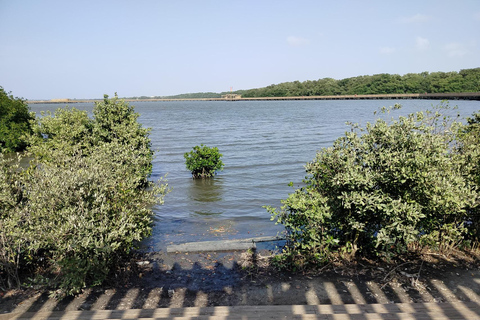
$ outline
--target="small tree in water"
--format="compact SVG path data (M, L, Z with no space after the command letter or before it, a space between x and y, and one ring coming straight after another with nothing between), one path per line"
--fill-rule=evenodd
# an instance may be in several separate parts
M200 178L207 178L211 177L215 175L217 171L223 170L224 163L221 160L222 154L220 154L217 147L213 147L211 148L202 144L198 146L193 147L193 150L184 154L184 158L186 159L186 168L191 171L193 179Z

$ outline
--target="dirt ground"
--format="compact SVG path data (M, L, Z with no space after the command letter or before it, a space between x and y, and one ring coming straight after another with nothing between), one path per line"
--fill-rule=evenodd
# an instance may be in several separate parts
M170 307L252 305L333 304L422 302L471 301L480 302L480 260L471 257L461 260L436 254L428 254L395 264L380 264L365 260L346 264L331 264L319 270L295 273L275 270L268 263L270 251L238 252L178 253L168 254L164 252L151 253L140 256L132 264L128 273L117 274L117 279L102 287L87 289L80 295L59 300L49 297L49 293L29 288L22 290L0 291L0 314L11 312L31 312L57 310L61 311L82 310L146 309Z

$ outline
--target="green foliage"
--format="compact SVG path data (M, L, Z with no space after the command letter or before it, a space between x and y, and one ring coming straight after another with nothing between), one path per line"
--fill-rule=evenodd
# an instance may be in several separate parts
M144 129L136 122L137 116L132 108L116 98L108 100L105 96L105 101L96 105L93 120L89 119L85 113L74 109L60 109L37 120L31 140L32 145L26 156L33 159L27 168L20 169L17 161L0 158L0 250L0 279L5 287L19 284L19 270L35 269L47 278L50 286L62 289L62 293L73 294L88 285L101 284L107 276L141 239L150 234L152 219L152 206L163 203L163 198L167 191L167 185L149 182L152 154L149 147L148 130Z
M19 176L19 165L20 161L5 158L5 155L0 153L0 288L20 286L19 271L20 260L24 255L24 245L25 241L18 229L22 220L22 213L19 206L22 204L24 191Z
M7 152L21 151L25 149L27 145L26 140L26 136L30 134L31 130L29 121L34 118L29 111L28 105L22 99L13 97L14 96L8 94L1 86L0 88L0 152L6 151Z
M423 93L425 92L434 93L476 92L480 91L480 68L466 69L457 72L435 72L431 73L425 72L418 74L411 73L403 75L378 74L369 76L360 76L338 80L327 78L311 81L300 82L298 81L275 84L262 88L235 91L243 97L271 97L294 96L312 96L366 94L388 94L411 93Z
M475 112L471 118L467 118L468 125L466 127L464 133L461 137L462 144L459 151L466 157L466 161L471 165L465 173L467 178L477 185L478 189L480 189L480 118L480 112ZM475 207L470 208L469 231L473 241L480 241L480 200L478 200Z
M186 167L192 174L192 178L206 178L213 177L217 171L222 170L224 165L221 160L222 154L220 154L217 147L213 147L211 148L202 144L198 146L193 147L193 150L184 154L184 158L186 159Z
M143 128L137 120L139 115L134 111L134 107L120 99L116 96L110 100L106 94L102 102L96 102L93 110L94 118L90 119L86 111L80 111L74 108L65 107L57 109L54 114L50 112L42 113L42 117L32 125L34 134L29 139L31 146L28 150L44 162L58 162L57 153L65 153L72 156L80 153L84 156L88 156L100 149L105 148L109 149L113 146L128 150L129 154L128 160L120 157L121 153L112 152L112 161L128 166L131 174L135 175L139 186L147 185L152 169L153 153L149 136L150 129Z
M475 185L468 177L476 164L468 162L476 148L464 149L463 153L458 151L461 146L458 137L464 126L439 112L446 112L447 106L438 110L416 113L390 121L379 119L363 128L352 124L352 129L334 142L334 146L320 150L314 161L306 165L308 176L304 179L305 186L295 191L284 201L281 209L267 208L277 222L285 225L288 232L288 245L282 258L294 265L301 261L305 263L321 263L329 260L335 252L344 256L367 255L388 255L406 251L409 244L418 241L440 249L448 249L462 241L472 226L466 223L472 219L473 209L478 205L479 194Z
M477 112L472 115L472 118L467 118L468 126L466 127L465 134L462 138L463 144L462 151L464 151L472 157L468 161L475 164L471 175L478 186L480 187L480 156L473 152L480 146L480 112Z
M81 152L85 154L90 153L93 142L92 134L93 128L93 121L88 116L87 112L72 108L67 107L63 108L58 108L53 114L49 111L45 112L41 112L41 117L32 122L32 127L33 133L29 138L29 151L42 161L55 161L56 153L66 154L72 156Z
M148 136L150 132L150 128L143 128L137 120L140 114L134 112L134 108L118 98L116 93L114 98L108 99L107 95L104 96L104 101L95 103L95 108L93 109L94 117L94 127L93 134L99 145L110 144L128 146L128 151L130 155L130 161L125 161L119 158L117 160L114 154L114 159L126 166L130 166L131 173L136 175L139 185L144 185L148 183L147 179L150 175L152 171L153 150L151 148L151 141Z

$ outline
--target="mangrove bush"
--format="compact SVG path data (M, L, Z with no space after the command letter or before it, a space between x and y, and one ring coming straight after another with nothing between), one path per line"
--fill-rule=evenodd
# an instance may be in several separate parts
M222 155L219 151L217 147L209 147L202 144L199 146L195 146L190 152L186 152L184 155L186 162L186 166L189 171L191 171L193 178L206 178L213 177L217 171L222 170L224 165L221 159Z
M25 149L27 145L26 138L31 132L30 122L34 116L30 114L28 106L24 100L14 97L8 93L0 86L0 152L10 152L21 151Z
M332 147L324 148L318 152L314 160L306 165L307 176L304 181L305 186L298 189L282 202L283 206L279 209L268 207L273 219L286 226L288 241L284 254L279 258L297 267L309 264L320 264L329 261L338 253L351 257L358 255L390 256L406 251L411 243L418 243L440 250L450 249L465 241L478 225L472 224L479 198L478 187L472 177L472 172L478 172L478 144L464 138L465 126L454 118L447 116L448 107L444 106L437 109L411 114L387 121L381 118L363 128L353 123L350 131L335 141Z
M95 104L93 119L89 119L85 112L69 108L59 109L53 114L46 114L32 123L34 134L30 137L31 147L27 150L26 157L32 158L28 167L22 169L17 162L0 156L0 287L9 287L21 284L22 274L27 275L32 279L41 278L50 288L59 288L64 294L75 294L85 286L101 284L138 242L150 234L152 221L152 206L162 203L167 190L166 183L154 183L150 181L152 153L148 133L136 120L138 116L132 108L116 97L110 100L106 95L104 101Z

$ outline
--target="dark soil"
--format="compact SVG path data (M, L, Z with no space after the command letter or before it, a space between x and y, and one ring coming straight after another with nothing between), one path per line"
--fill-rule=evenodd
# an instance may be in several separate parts
M49 293L29 288L20 290L0 291L0 313L57 310L139 309L169 307L255 305L277 304L282 305L420 302L469 301L480 302L480 261L474 256L447 256L431 253L409 257L394 263L380 263L367 260L352 262L333 263L315 271L297 272L278 271L269 264L270 251L261 252L187 253L168 254L163 252L143 254L117 274L103 287L87 289L80 295L59 300L51 297Z

